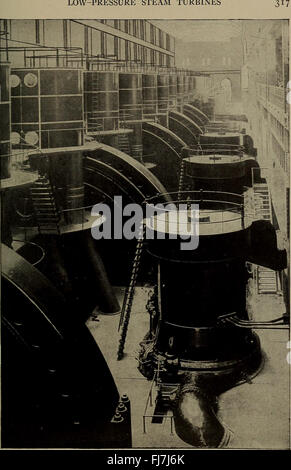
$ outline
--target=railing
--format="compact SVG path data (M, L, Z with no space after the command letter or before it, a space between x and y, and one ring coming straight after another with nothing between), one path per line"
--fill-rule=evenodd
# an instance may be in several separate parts
M174 214L173 220L175 225L177 215L182 208L181 205L186 206L191 210L191 205L195 204L199 206L199 210L205 211L206 219L200 221L205 225L216 227L223 232L229 225L235 222L237 227L244 229L255 219L255 214L249 210L246 213L245 206L245 199L243 195L235 193L216 191L185 191L165 193L144 200L145 208L148 214L153 214L152 210L154 206L154 218L162 223L167 223L167 218ZM172 201L169 205L164 206L165 195ZM178 223L183 227L183 221ZM161 207L159 203L163 204ZM213 218L211 214L215 215Z
M24 48L24 63L25 67L68 67L72 67L83 68L84 60L82 48L74 47L76 48Z
M223 156L235 155L239 157L244 157L243 151L243 147L239 145L233 144L211 144L207 143L203 144L199 143L197 145L185 148L183 157L195 156L204 155L214 154L218 155Z
M43 47L9 47L8 53L23 53L23 66L26 68L30 68L43 67L48 68L61 67L65 68L70 67L82 68L85 64L85 57L82 48L78 47L65 48L61 47ZM0 48L0 52L6 51L6 48Z
M280 87L271 85L268 86L265 84L257 82L256 86L256 90L257 96L262 99L267 101L274 105L278 108L284 110L285 108L285 91L284 87Z
M159 375L159 368L160 366L158 361L158 369L155 371L153 379L151 385L149 393L147 398L145 407L143 415L143 432L145 435L146 431L146 419L151 417L152 421L154 418L159 419L165 419L170 420L170 433L172 436L173 432L173 421L174 417L172 411L170 415L164 414L165 415L155 414L150 409L148 409L153 407L153 394L154 388L159 388L159 380L160 382Z
M27 241L25 238L22 240L14 238L13 238L12 242L14 246L13 246L15 250L25 247L25 252L23 253L22 251L21 256L23 257L28 261L34 266L36 266L42 262L45 257L45 252L44 248L40 245L34 242Z
M109 119L110 123L110 130L115 130L113 131L119 130L119 114L117 110L117 115L114 115L106 117L101 117L98 115L98 111L94 111L92 112L86 112L86 132L90 133L95 132L100 132L104 131L107 126L105 126L106 123Z
M92 224L92 219L91 212L95 204L91 205L75 208L63 209L59 210L59 214L61 218L60 221L60 231L65 228L66 225L75 225L82 229L88 228L88 224ZM100 215L100 221L104 219ZM65 226L63 225L62 220L65 222ZM62 218L63 215L63 220Z
M12 150L11 154L10 155L10 164L12 169L17 170L23 170L33 172L33 173L37 173L38 172L30 168L29 156L30 152L24 149L20 150L18 149L16 150Z
M285 103L285 91L283 87L269 86L268 89L268 99L270 102L276 106L281 109L284 109Z
M194 72L189 70L179 69L175 67L170 67L158 65L151 64L149 63L145 64L137 61L129 61L113 59L112 58L86 57L87 65L88 70L105 71L135 72L140 73L158 73L156 74L163 73L171 75L172 74L187 75L200 76L199 72Z

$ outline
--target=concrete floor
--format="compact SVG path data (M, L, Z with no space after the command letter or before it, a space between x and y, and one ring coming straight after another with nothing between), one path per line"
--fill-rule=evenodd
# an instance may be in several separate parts
M265 358L265 363L261 372L249 383L243 384L228 391L219 397L220 411L220 418L223 422L233 433L228 448L245 449L283 449L290 448L290 366L287 362L287 342L289 338L289 330L259 330L258 332ZM163 424L152 424L149 417L146 422L146 433L143 432L143 416L151 383L144 378L137 369L137 356L140 342L148 330L148 324L149 316L145 308L150 288L137 287L135 294L125 349L125 356L120 362L116 359L119 340L118 326L119 316L110 316L98 315L98 321L89 318L87 325L101 349L116 382L120 394L127 393L131 401L133 448L192 448L170 431L170 419L164 420ZM280 316L285 310L282 296L273 294L256 294L254 288L251 300L253 319L257 320L274 318ZM116 287L116 292L121 304L125 289Z

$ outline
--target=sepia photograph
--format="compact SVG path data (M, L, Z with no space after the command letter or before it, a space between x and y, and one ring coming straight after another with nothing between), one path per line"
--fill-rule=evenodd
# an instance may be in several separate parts
M123 464L143 468L140 457L131 457L130 449L177 450L169 464L183 464L183 449L290 450L290 370L291 358L289 294L290 216L290 161L289 138L291 83L289 75L289 19L34 19L0 19L1 307L1 449L111 449L109 464ZM152 466L164 466L156 454Z

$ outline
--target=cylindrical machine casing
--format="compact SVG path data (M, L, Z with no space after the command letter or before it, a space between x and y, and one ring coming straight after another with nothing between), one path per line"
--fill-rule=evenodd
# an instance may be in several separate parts
M214 99L212 98L207 101L209 102L202 103L201 108L201 110L210 118L208 119L213 119L214 114L214 110L215 106Z
M159 114L167 114L168 110L169 102L169 76L167 75L158 75L158 110Z
M157 88L157 74L142 74L142 87L143 109L143 117L146 119L155 119L157 112L157 99L158 95Z
M10 85L10 63L1 63L0 66L0 179L5 179L10 177L10 167L11 145L10 141L11 127L10 121L11 115L11 108Z
M142 124L141 122L138 122L130 124L130 126L133 130L133 134L130 134L131 152L131 156L136 159L140 161L142 161L143 155L142 132Z
M168 127L168 122L169 100L169 76L167 75L158 75L158 116L159 123L165 127Z
M246 158L235 155L222 155L211 154L207 155L201 155L191 156L184 159L184 183L192 190L198 190L202 188L209 191L225 191L238 193L242 193L246 185L247 187L249 169Z
M119 129L119 82L117 72L108 71L104 72L94 71L86 71L84 74L84 95L85 119L88 132L93 132L115 130Z
M164 261L160 261L160 292L162 319L158 341L157 348L187 359L212 359L216 349L221 350L224 342L228 340L228 349L231 342L233 346L246 335L238 328L231 328L232 332L227 328L217 328L217 319L220 315L235 312L243 319L247 319L245 294L247 278L245 263L241 259L223 260L210 259L194 265L174 263Z
M217 144L221 145L225 144L230 145L243 145L243 135L238 133L228 132L211 132L200 135L200 143L204 145L211 144L209 145Z
M84 223L84 197L83 168L83 154L82 150L68 150L64 152L52 151L54 152L48 152L44 155L36 154L31 154L30 159L31 167L37 169L42 174L49 175L51 185L54 189L54 194L57 206L64 216L65 221L67 225Z
M195 95L196 83L196 77L192 75L190 75L189 78L189 91L188 100L190 103L193 99Z
M234 351L243 347L247 333L236 327L224 328L217 326L218 316L235 312L242 319L247 319L246 304L246 285L248 276L245 265L246 255L246 247L249 237L250 219L246 220L240 203L244 200L238 195L205 193L205 199L209 196L213 200L196 201L199 205L199 244L194 250L181 250L182 238L177 234L176 240L168 237L177 224L163 226L166 214L161 211L153 225L147 222L147 228L154 233L152 238L149 232L147 242L148 252L158 259L159 271L158 279L160 312L159 329L156 345L157 350L163 353L168 353L186 360L213 360L216 350L225 351L229 358L233 347ZM157 232L166 234L166 239L157 240ZM217 201L221 196L221 203Z
M175 109L177 105L177 76L176 74L173 74L169 75L169 108L171 109Z
M184 101L188 101L188 97L190 92L190 76L188 75L184 75L183 79L184 83Z
M83 144L83 86L82 71L78 69L13 69L11 79L11 97L13 144L16 148L39 148L43 149L78 146Z
M180 74L178 74L177 77L177 107L179 111L182 111L184 100L184 76Z
M134 121L138 120L142 120L142 109L143 105L142 96L142 75L137 73L119 73L119 110L120 120L126 122Z

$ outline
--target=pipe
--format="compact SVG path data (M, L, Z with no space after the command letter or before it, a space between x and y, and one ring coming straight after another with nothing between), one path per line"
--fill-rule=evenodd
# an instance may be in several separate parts
M93 239L90 232L86 231L87 232L83 232L84 240L85 241L84 246L88 254L88 258L91 262L91 264L95 274L95 278L96 286L101 295L100 296L100 304L99 306L103 314L116 314L120 313L120 308L119 304L109 280L102 260L99 254L96 249Z
M195 447L219 448L227 445L230 439L230 432L221 422L217 416L218 407L217 398L215 395L205 393L201 388L195 385L195 376L190 376L190 381L181 387L177 395L176 401L176 405L173 410L175 429L178 436L185 442Z

